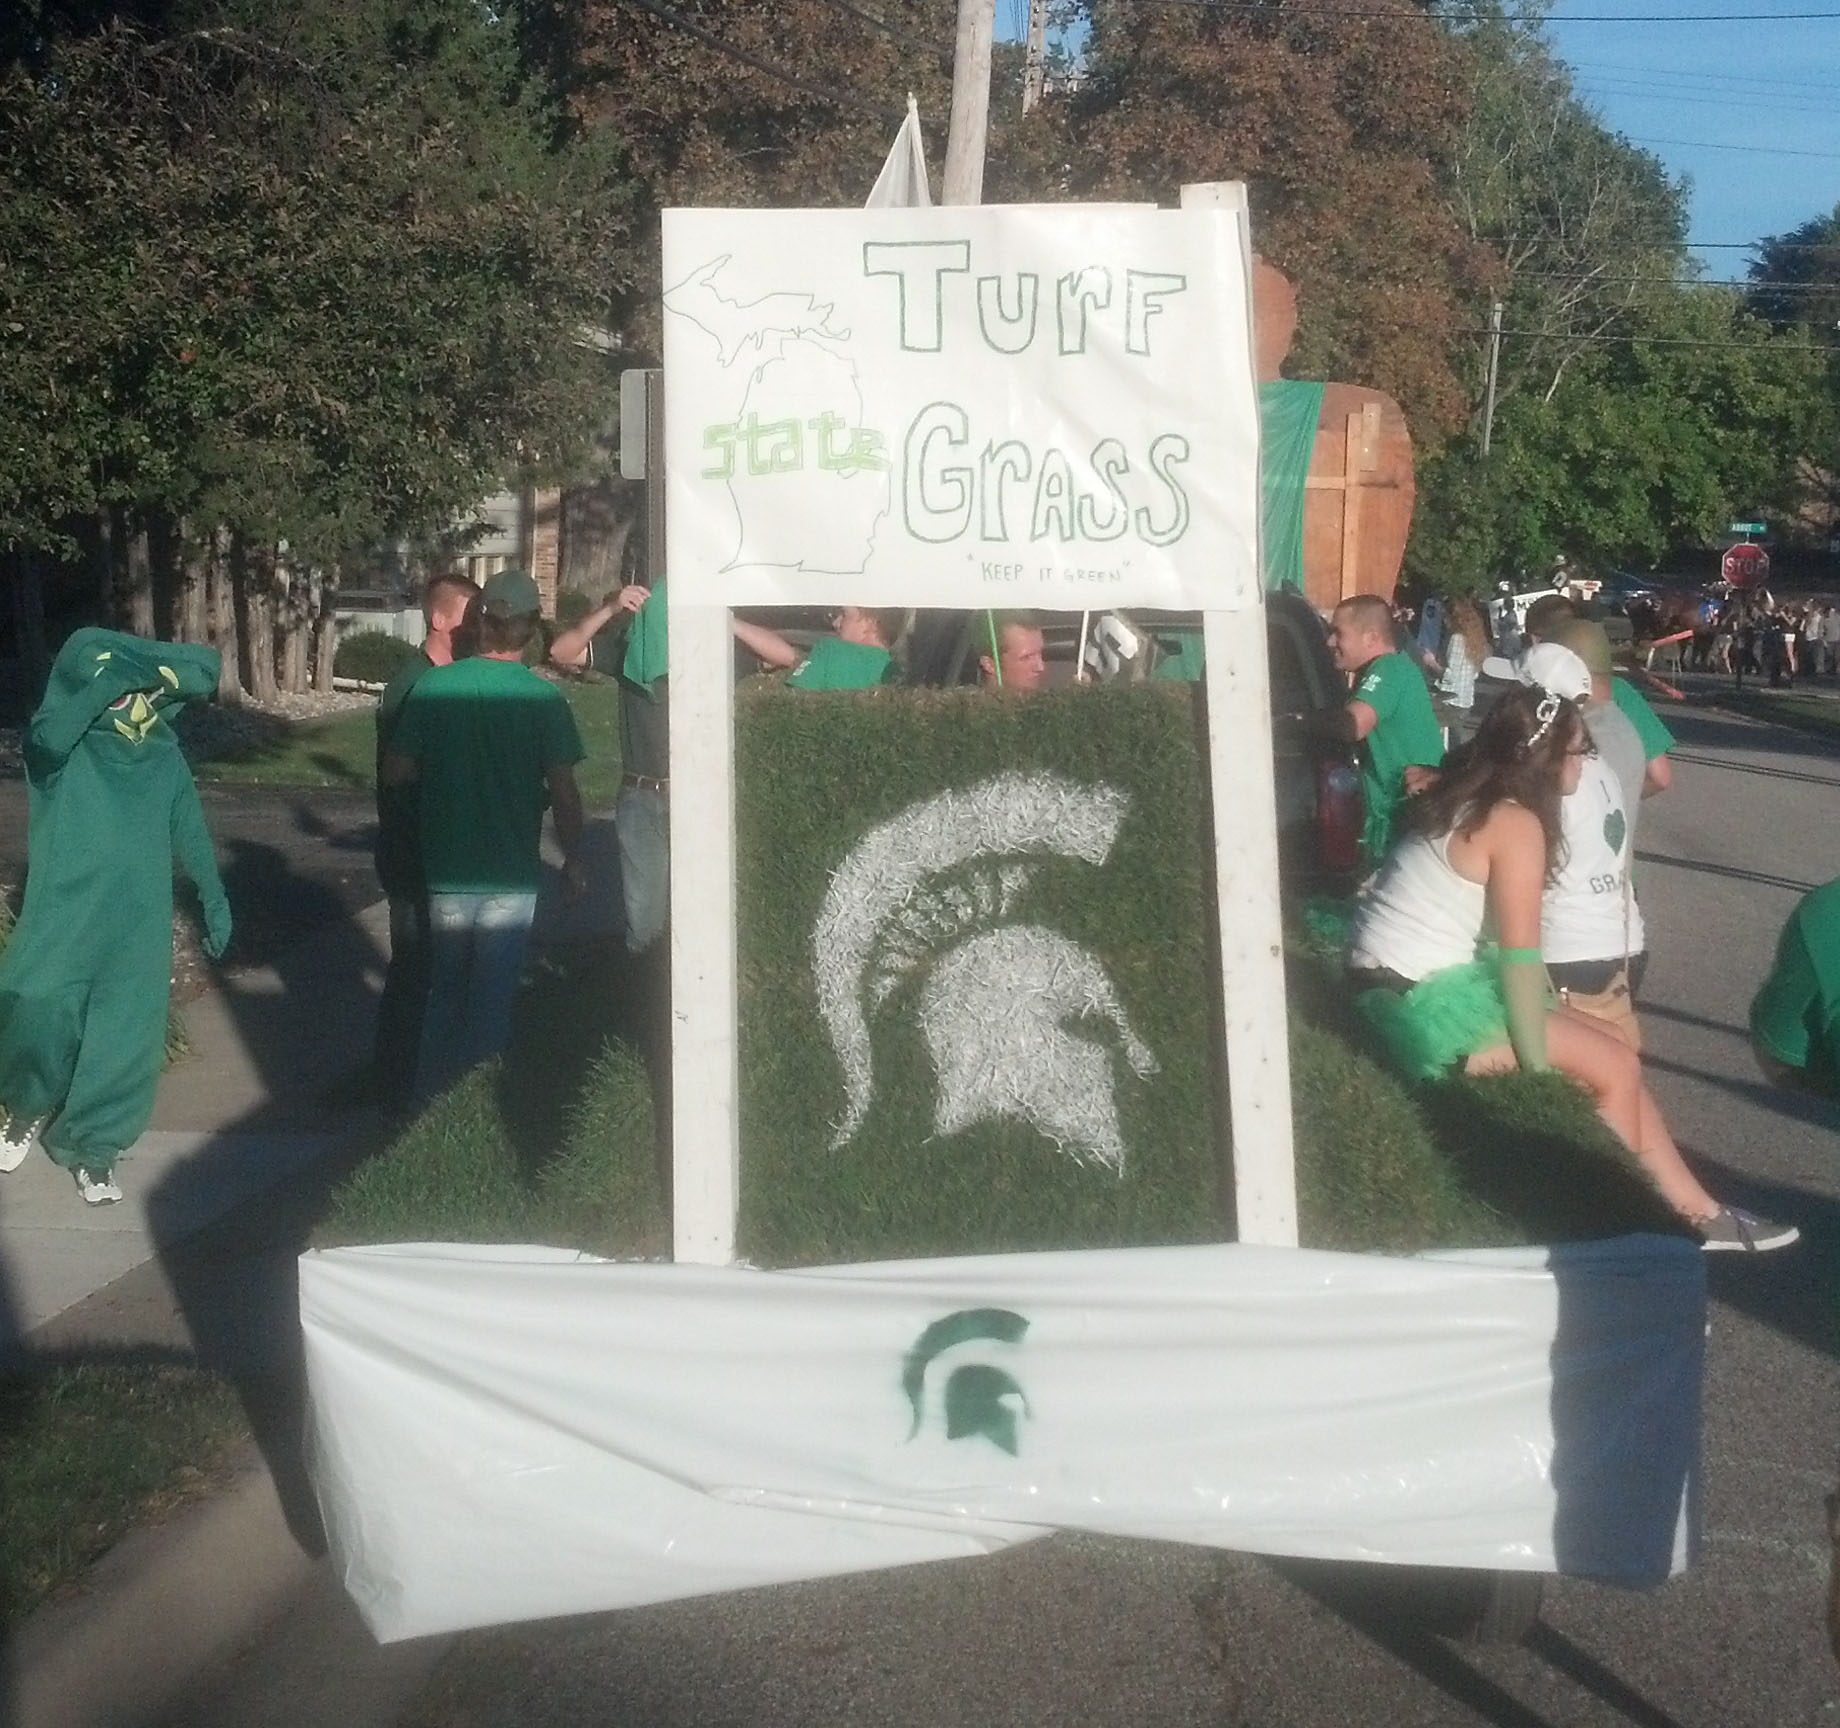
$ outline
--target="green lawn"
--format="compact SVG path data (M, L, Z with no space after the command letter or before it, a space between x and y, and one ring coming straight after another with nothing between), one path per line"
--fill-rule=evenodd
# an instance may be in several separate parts
M0 1377L0 1454L5 1460L4 1486L0 1486L0 1625L16 1625L46 1599L75 1578L130 1528L211 1487L231 1449L247 1432L238 1400L225 1381L187 1367L170 1364L85 1364L16 1372Z
M195 765L196 778L215 784L275 788L374 788L375 712L368 708L314 721L265 720L258 740L232 753L216 756ZM561 686L574 712L587 755L577 772L584 799L591 810L610 805L618 788L619 762L615 689L609 681L570 678Z

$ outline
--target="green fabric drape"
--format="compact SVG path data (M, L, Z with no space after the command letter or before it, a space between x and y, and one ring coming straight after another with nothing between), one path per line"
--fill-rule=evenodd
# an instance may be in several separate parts
M1266 589L1286 587L1303 592L1303 516L1305 483L1325 389L1324 383L1281 380L1259 385L1261 437L1263 572Z

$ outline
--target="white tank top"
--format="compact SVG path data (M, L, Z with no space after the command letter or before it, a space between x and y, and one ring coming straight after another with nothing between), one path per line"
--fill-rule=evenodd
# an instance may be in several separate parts
M1543 959L1553 963L1619 959L1645 951L1646 939L1641 914L1627 880L1634 840L1616 773L1600 757L1585 758L1578 789L1561 800L1560 812L1565 851L1557 877L1544 891L1541 908L1541 944Z
M1486 917L1485 887L1460 875L1447 860L1448 833L1435 839L1415 834L1407 836L1392 852L1357 910L1347 960L1355 968L1385 968L1415 981L1448 967L1472 961Z

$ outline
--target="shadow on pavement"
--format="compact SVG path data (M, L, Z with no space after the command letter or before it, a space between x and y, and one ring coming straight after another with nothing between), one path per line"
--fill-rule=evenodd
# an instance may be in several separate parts
M1450 1569L1408 1568L1271 1558L1273 1569L1451 1698L1497 1728L1562 1728L1562 1721L1533 1710L1479 1670L1450 1639L1476 1639L1486 1625L1493 1574ZM1622 1715L1633 1728L1684 1728L1677 1718L1647 1700L1596 1659L1563 1636L1538 1623L1522 1640L1526 1649Z
M1762 1255L1727 1253L1707 1255L1710 1293L1726 1306L1831 1359L1840 1359L1840 1315L1833 1294L1840 1286L1840 1202L1805 1188L1761 1180L1685 1145L1682 1153L1716 1196L1766 1217L1796 1224L1802 1232L1799 1244Z

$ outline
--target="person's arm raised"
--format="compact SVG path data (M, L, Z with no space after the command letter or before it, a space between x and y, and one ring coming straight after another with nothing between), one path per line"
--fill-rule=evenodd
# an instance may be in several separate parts
M574 625L558 633L551 644L548 657L552 664L567 668L579 667L587 660L591 640L616 617L634 615L649 597L649 589L639 584L628 584L611 593Z

